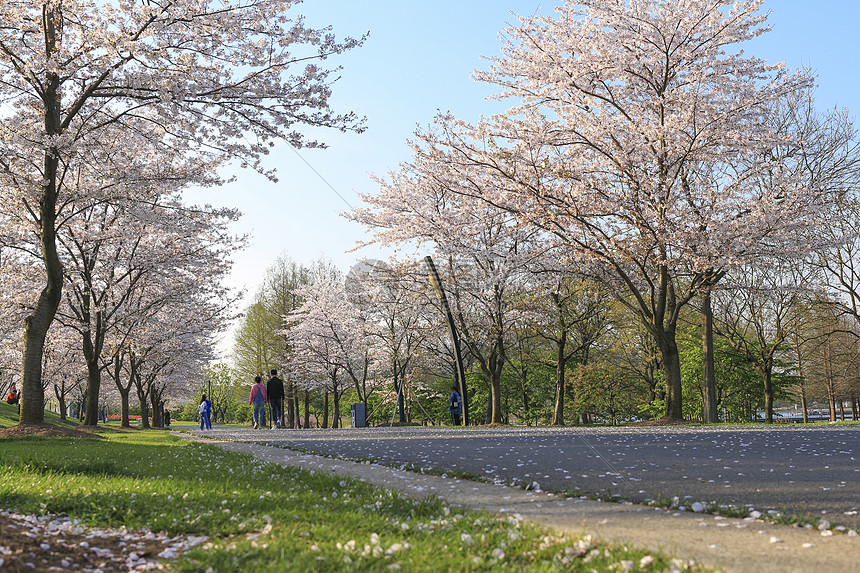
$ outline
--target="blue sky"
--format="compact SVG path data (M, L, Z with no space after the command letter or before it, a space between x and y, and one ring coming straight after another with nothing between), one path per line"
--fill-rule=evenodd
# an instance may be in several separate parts
M193 201L238 207L245 215L235 231L252 234L252 246L239 257L230 285L255 291L266 269L282 252L303 265L324 255L345 271L360 257L380 257L380 251L368 249L346 254L363 236L363 228L345 220L340 213L360 204L356 194L374 192L369 174L383 175L410 157L405 143L418 125L427 125L438 110L451 111L469 121L496 111L498 104L484 101L494 90L471 79L472 70L487 68L483 57L497 55L500 46L499 33L514 20L510 13L527 15L537 11L549 13L556 2L539 3L531 0L364 0L309 0L297 6L312 27L331 25L338 36L371 34L364 46L336 60L343 66L342 75L334 90L332 105L338 111L350 110L367 117L367 131L361 135L321 132L314 134L331 146L326 150L293 150L285 145L276 148L265 164L279 171L279 183L271 183L253 172L239 171L237 181L222 188L193 195ZM856 0L769 0L764 4L772 31L744 47L746 52L773 62L784 61L789 68L811 67L817 74L819 108L846 107L856 116L859 107L860 5Z

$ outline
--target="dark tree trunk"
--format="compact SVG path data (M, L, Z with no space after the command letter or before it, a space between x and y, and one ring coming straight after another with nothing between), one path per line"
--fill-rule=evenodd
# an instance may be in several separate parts
M63 421L67 420L66 409L66 403L64 393L57 396L60 412L60 419Z
M295 428L298 426L296 417L298 413L296 397L295 396L295 385L293 381L288 381L287 394L286 400L287 404L287 427L291 428Z
M42 255L46 273L46 283L30 315L25 318L24 338L22 362L19 424L43 423L45 396L42 380L42 360L46 336L60 303L63 283L63 268L57 252L56 239L56 203L58 196L57 186L59 163L59 154L56 149L49 149L44 156L43 184L38 209ZM60 77L54 72L47 72L43 95L45 133L50 136L59 134L61 130ZM46 54L50 59L58 49L62 38L62 16L59 3L45 4L43 10L44 33Z
M132 371L129 375L128 383L124 386L120 381L122 376L122 359L118 355L114 357L113 366L114 371L113 376L114 381L121 398L121 427L127 428L131 427L130 422L130 412L129 397L134 378L133 361L129 364Z
M801 404L803 420L804 423L809 423L808 409L808 405L807 398L805 390L805 385L801 384L800 391Z
M771 368L765 368L764 374L765 413L766 423L773 424L774 393Z
M564 420L565 379L566 367L565 354L566 350L567 332L562 332L560 337L557 342L556 365L556 387L554 409L551 424L557 426L564 426Z
M718 411L714 357L714 334L713 313L711 305L711 295L710 290L706 289L703 294L701 309L702 319L703 378L703 419L705 423L718 423Z
M101 379L101 370L99 365L103 339L103 335L100 331L102 326L101 314L96 312L95 338L93 338L91 329L83 332L83 350L88 372L86 396L87 404L87 413L84 421L84 425L96 426L98 422L98 409ZM88 312L84 311L84 317L88 319ZM87 307L89 297L85 297Z
M340 428L340 398L339 394L336 390L333 394L333 409L332 422L331 427L335 429Z
M329 394L326 390L324 393L323 409L323 413L322 428L328 428L329 399Z
M149 413L148 398L141 386L137 386L137 393L140 404L141 414L141 427L144 429L150 429L149 417Z
M682 384L680 362L680 358L674 330L669 328L660 342L660 347L664 372L666 380L665 417L670 420L683 420L682 395Z

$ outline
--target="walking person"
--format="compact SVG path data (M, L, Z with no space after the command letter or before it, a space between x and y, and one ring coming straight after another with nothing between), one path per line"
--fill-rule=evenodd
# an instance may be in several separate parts
M461 426L461 407L462 401L456 385L452 387L452 394L448 397L449 411L451 413L454 426Z
M248 403L253 405L253 415L254 429L265 427L265 407L268 400L266 387L262 382L261 376L256 376L254 385L252 386Z
M271 412L271 417L273 422L272 429L278 428L282 428L283 401L285 394L283 381L277 375L277 370L272 368L270 378L266 386L268 399Z
M211 424L210 420L211 410L211 403L204 393L201 398L201 401L198 407L198 412L200 415L200 430L211 430Z

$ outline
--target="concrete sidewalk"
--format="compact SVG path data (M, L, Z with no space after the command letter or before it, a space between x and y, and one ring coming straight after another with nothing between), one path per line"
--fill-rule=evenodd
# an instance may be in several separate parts
M606 541L662 551L726 571L766 573L825 571L834 573L860 571L860 538L841 534L773 524L752 520L733 519L687 512L668 511L638 505L563 498L555 495L490 484L418 474L369 463L358 463L299 453L261 444L212 440L181 433L184 438L211 443L229 451L249 454L263 461L358 478L376 486L399 491L416 498L435 496L453 504L489 512L517 514L529 521L573 534L587 533Z

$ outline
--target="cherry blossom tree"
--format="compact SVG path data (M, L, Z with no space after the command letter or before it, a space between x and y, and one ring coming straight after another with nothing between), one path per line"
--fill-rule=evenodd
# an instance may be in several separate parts
M10 0L0 4L0 98L3 102L0 138L0 191L8 218L33 235L44 270L44 283L25 322L26 332L22 363L22 423L42 421L41 358L45 337L62 297L63 269L57 249L56 234L60 206L76 197L69 185L98 166L90 161L108 156L113 149L133 149L135 153L123 154L111 179L146 180L156 173L175 171L175 176L210 185L218 180L211 172L185 170L192 165L215 165L232 159L263 172L261 158L276 140L283 139L295 146L322 146L299 131L302 126L327 127L343 130L362 130L362 122L351 113L336 115L328 105L334 69L324 66L327 59L361 44L362 39L337 40L329 29L309 29L295 13L295 0L175 0L159 4L141 0L122 0L116 4L89 0ZM113 193L129 194L134 186L109 186ZM85 191L96 194L104 188L95 185Z
M806 74L787 75L781 68L740 52L740 44L765 32L766 14L759 14L762 1L696 0L567 1L554 16L527 16L504 32L503 55L492 60L490 69L475 76L502 89L497 97L515 100L508 112L471 126L450 116L440 116L435 128L419 135L419 151L438 174L441 164L459 180L475 180L477 171L488 184L474 188L474 195L515 215L521 224L551 233L585 274L604 283L645 326L659 348L666 381L666 417L682 418L680 362L676 334L680 312L703 287L713 284L715 270L735 268L765 252L798 250L800 230L819 222L819 198L770 152L785 140L766 121L774 101L809 84Z
M163 197L150 203L99 203L80 211L76 217L59 228L58 236L68 284L65 304L60 307L57 317L59 322L79 332L82 343L82 353L88 368L87 409L85 424L94 425L98 422L95 411L99 398L102 370L110 366L110 361L104 361L102 354L109 337L120 338L134 311L145 311L139 318L144 320L153 307L169 303L167 298L149 300L143 307L136 304L142 293L152 288L152 281L172 281L172 276L180 272L199 281L218 281L229 265L218 261L218 257L229 253L232 245L224 227L237 216L234 211L187 207L175 197Z
M513 216L473 196L481 194L483 188L493 184L480 169L460 170L450 169L416 146L414 162L404 164L386 178L376 178L380 188L376 195L363 195L362 199L369 207L354 210L349 216L373 230L373 240L386 245L413 244L432 247L435 251L440 273L448 275L442 278L451 299L452 311L463 341L479 366L490 389L489 422L501 424L501 375L506 362L505 342L510 328L511 301L516 299L520 275L542 255L546 248L539 231L518 224Z
M371 376L374 358L366 341L366 323L358 309L347 297L342 277L323 277L313 284L300 287L298 293L304 303L286 318L290 327L280 331L288 338L290 350L290 369L301 385L313 389L320 389L334 397L334 420L338 423L340 412L340 397L346 389L346 382L352 382L358 400L366 403L368 396L374 389Z
M367 343L375 357L377 377L387 377L393 382L400 422L406 423L405 382L412 378L423 342L432 331L428 326L426 297L426 275L422 264L417 274L415 263L393 259L386 261L364 261L354 266L347 276L346 295L359 311L365 329Z

